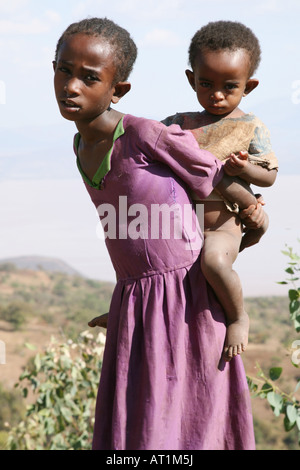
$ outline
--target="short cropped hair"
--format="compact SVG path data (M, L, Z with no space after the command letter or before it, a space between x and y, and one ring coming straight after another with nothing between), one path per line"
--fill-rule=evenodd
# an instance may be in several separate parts
M247 51L249 55L250 66L249 67L249 77L251 77L258 68L261 58L261 50L259 42L252 30L241 23L230 21L218 21L214 22L211 22L196 32L191 41L189 49L189 62L192 68L194 67L197 53L205 49L213 51L226 50L234 51L239 49L243 49Z
M114 58L116 69L116 73L114 83L127 80L133 68L134 63L137 57L137 47L127 30L119 26L112 21L106 18L98 18L88 18L72 24L66 29L58 41L55 54L55 60L57 60L59 50L65 40L71 36L77 34L84 34L92 36L98 36L102 38L114 48Z

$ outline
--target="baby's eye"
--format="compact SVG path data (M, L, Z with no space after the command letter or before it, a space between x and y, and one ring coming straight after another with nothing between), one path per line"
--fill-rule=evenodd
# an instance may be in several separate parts
M230 90L236 89L238 86L237 84L226 84L225 87L225 89Z

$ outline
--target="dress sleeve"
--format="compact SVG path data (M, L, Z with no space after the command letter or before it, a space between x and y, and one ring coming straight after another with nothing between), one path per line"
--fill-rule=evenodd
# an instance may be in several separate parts
M256 125L254 130L254 134L249 146L249 161L253 164L259 165L270 170L273 169L278 169L278 161L274 152L272 148L270 139L270 135L269 131L262 121L256 118Z
M179 125L174 124L168 127L162 125L159 135L155 143L155 151L154 153L155 159L169 166L174 172L178 176L201 198L205 198L212 192L214 188L221 180L224 174L222 163L212 154L206 150L200 149L196 140L190 131L183 131Z

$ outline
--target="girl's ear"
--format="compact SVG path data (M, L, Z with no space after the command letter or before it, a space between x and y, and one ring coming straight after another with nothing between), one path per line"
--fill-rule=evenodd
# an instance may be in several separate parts
M195 92L196 90L195 83L195 79L194 72L190 70L187 69L185 72L186 75L189 82L189 83L193 89Z
M244 96L246 96L247 95L257 87L259 83L259 80L254 78L250 78L246 83L245 89L243 95Z
M130 91L131 87L131 86L130 82L118 82L115 86L115 91L113 95L111 100L114 104L118 103L121 98Z

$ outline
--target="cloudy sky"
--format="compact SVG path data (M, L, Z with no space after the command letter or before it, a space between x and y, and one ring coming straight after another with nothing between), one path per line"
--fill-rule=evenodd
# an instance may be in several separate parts
M262 51L262 62L256 74L260 81L259 87L242 102L241 109L256 113L270 129L273 146L280 163L280 173L274 187L263 191L271 221L270 228L260 245L242 254L236 265L243 280L245 295L282 294L284 289L275 283L284 277L283 270L287 261L281 253L286 243L298 248L299 224L300 147L299 142L300 82L300 4L299 0L253 0L249 3L238 0L112 0L42 0L0 0L0 225L0 258L31 254L61 258L86 275L96 278L114 280L114 274L97 226L97 217L77 174L72 149L72 139L75 129L73 124L63 120L58 112L54 97L52 63L56 43L63 30L72 22L88 16L106 16L129 30L139 49L138 60L131 76L132 90L117 106L120 111L159 120L178 111L193 111L200 109L183 73L187 67L187 52L190 40L196 30L208 22L222 19L240 21L251 27L260 40Z

